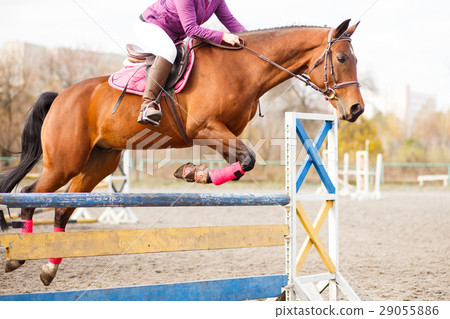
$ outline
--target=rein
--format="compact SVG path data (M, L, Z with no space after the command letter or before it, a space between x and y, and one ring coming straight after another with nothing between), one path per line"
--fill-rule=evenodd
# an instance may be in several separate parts
M303 82L305 86L309 86L316 91L324 95L326 100L338 100L335 90L344 87L354 85L360 86L359 81L352 81L337 83L335 78L333 65L331 59L331 48L333 44L339 41L347 41L351 42L351 38L347 36L342 36L336 39L331 38L333 29L329 31L328 38L328 43L327 47L321 56L317 59L308 73L299 75L292 72L261 54L246 46L245 41L240 38L240 43L236 47L218 44L199 36L194 36L198 39L213 46L229 50L237 50L244 49L266 62L283 71L295 78ZM322 89L312 82L309 76L314 69L318 66L323 59L325 59L324 64L324 79L325 89ZM334 84L331 88L328 84L328 60L330 67L330 72Z
M245 49L259 58L269 63L279 69L287 73L293 77L303 82L306 86L310 86L313 89L327 96L325 93L327 90L322 89L316 85L310 80L308 76L304 75L305 74L298 75L292 72L275 62L266 57L250 48L246 46L244 42L238 45L240 48Z

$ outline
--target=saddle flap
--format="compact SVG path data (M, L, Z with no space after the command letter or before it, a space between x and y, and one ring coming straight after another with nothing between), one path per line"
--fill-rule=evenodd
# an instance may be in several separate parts
M177 56L170 74L165 86L166 91L167 90L174 87L178 81L182 78L189 64L189 45L190 41L188 40L176 44L177 50Z

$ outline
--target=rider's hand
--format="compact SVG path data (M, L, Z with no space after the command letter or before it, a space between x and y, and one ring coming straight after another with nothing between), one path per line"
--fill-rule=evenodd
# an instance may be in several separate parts
M234 46L235 44L239 44L240 42L239 37L237 35L228 33L224 33L223 39L221 39L225 42L230 44Z

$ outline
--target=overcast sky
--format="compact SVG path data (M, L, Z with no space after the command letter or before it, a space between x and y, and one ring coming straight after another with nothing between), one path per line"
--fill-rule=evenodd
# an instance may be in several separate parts
M450 2L443 0L302 0L227 0L227 4L238 19L248 30L278 26L299 25L325 25L335 27L349 17L354 23L361 19L361 23L353 38L353 45L359 62L358 71L361 76L371 75L380 89L390 85L410 84L412 91L427 93L436 96L439 109L450 109L450 102L447 98L447 93L450 89L450 22L448 16L450 9ZM122 53L125 43L134 42L133 23L137 16L154 1L132 0L122 1L112 0L0 0L0 46L9 41L21 41L48 46L65 46L75 48L85 48L109 52Z

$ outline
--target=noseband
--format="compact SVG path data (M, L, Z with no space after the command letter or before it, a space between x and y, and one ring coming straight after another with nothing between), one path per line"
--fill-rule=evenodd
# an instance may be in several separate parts
M333 65L331 57L331 48L333 44L339 41L346 41L351 42L351 38L344 35L336 39L331 39L332 33L331 29L328 35L328 43L327 47L323 53L316 61L310 69L307 76L301 75L311 83L309 76L314 69L319 65L322 60L324 60L324 81L325 89L321 89L317 87L327 100L336 100L337 96L335 90L344 87L354 85L360 86L360 83L357 81L352 81L337 83L335 76L334 71ZM328 84L328 65L329 63L330 73L334 84L331 88Z

